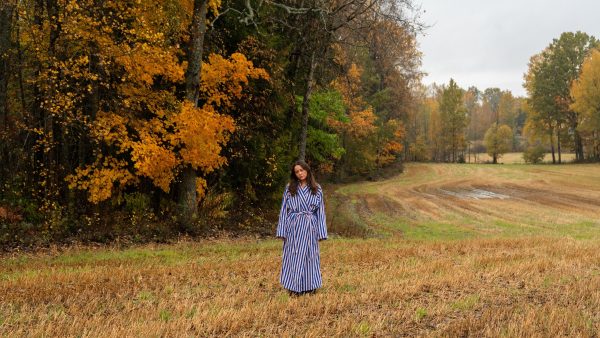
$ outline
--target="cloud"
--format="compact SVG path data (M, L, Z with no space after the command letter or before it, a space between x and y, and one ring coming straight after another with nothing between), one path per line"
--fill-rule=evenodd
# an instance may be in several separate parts
M531 56L538 53L563 32L580 30L597 37L600 35L600 21L596 18L600 10L600 1L596 0L530 0L526 1L508 0L498 2L467 0L427 0L422 2L422 8L426 11L423 16L425 23L433 26L426 31L425 35L418 38L423 55L423 70L429 74L423 81L427 84L434 82L446 84L451 76L463 87L474 85L481 89L496 87L510 90L516 95L526 95L522 86L523 75L527 70L527 65Z

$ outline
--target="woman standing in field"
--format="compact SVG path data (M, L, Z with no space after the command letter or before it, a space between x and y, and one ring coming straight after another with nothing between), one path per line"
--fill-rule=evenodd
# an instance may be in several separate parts
M283 239L283 248L282 267L280 281L284 288L297 295L304 293L313 292L323 284L320 270L319 241L327 239L327 234L323 193L321 187L315 180L308 165L303 161L296 161L292 167L290 175L290 183L285 187L276 236Z

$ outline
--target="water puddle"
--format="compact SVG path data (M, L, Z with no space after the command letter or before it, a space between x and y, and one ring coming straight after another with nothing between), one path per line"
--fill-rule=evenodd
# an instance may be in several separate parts
M459 198L464 199L478 199L476 200L483 199L507 199L511 196L495 193L490 191L479 189L450 191L450 190L439 189L439 191L445 194Z

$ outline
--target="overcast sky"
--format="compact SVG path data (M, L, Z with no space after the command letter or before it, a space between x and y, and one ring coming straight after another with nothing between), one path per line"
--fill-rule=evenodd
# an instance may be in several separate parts
M425 31L425 35L418 38L423 56L423 71L429 74L423 80L424 84L439 83L447 83L452 77L462 89L474 85L482 90L489 87L497 87L510 90L516 95L526 95L522 85L529 58L549 45L553 38L558 38L562 32L579 30L600 39L600 0L504 0L500 1L478 0L417 0L425 11L422 15L422 21L431 27Z

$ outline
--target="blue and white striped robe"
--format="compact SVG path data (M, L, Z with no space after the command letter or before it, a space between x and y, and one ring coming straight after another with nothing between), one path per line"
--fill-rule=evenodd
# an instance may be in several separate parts
M320 269L319 240L327 239L326 221L323 194L320 185L315 195L308 186L298 188L296 196L292 196L286 186L283 196L283 200L278 223L276 236L284 238L282 264L280 280L283 287L291 291L298 292L313 290L322 286L322 279Z

